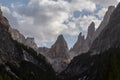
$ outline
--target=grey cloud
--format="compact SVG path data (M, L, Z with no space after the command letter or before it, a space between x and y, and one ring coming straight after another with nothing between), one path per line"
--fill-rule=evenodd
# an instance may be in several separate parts
M30 3L29 1L28 5L18 5L13 4L14 11L16 14L16 15L13 19L15 19L10 23L15 24L15 25L20 32L21 32L26 36L30 36L35 37L35 38L40 45L39 40L44 45L49 42L51 43L55 40L58 35L62 33L62 34L75 36L79 34L80 30L83 31L87 30L87 28L89 24L90 23L88 19L90 18L91 19L89 20L94 19L94 21L99 22L97 18L95 16L89 17L89 16L84 19L85 18L81 17L80 20L75 20L72 14L74 11L79 10L79 11L86 10L93 12L96 8L96 4L88 0L73 0L75 1L65 0L59 0L55 1L49 0L30 0ZM63 24L64 22L65 21L69 19L71 16L73 21L74 22L68 22L68 24ZM77 23L81 24L78 26L76 26L76 22ZM10 18L8 19L12 19L12 18L12 17L7 16ZM87 5L87 7L85 6L83 5ZM96 2L95 0L92 1ZM8 15L10 14L5 14ZM70 1L70 3L68 2ZM74 4L74 8L73 6ZM81 3L83 4L80 4ZM90 8L92 9L89 9ZM19 24L16 24L17 23ZM83 29L80 29L81 28Z
M90 0L104 7L107 7L111 5L117 5L118 4L118 0Z

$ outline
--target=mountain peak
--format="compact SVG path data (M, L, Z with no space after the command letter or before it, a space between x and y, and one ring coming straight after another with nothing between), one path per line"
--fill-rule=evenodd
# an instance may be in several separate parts
M116 9L115 8L115 6L109 6L108 10Z
M111 14L112 14L115 9L115 7L113 6L109 6L109 7L106 13L105 14L103 19L101 23L97 29L96 30L95 34L94 35L94 39L97 38L102 31L107 25L110 19Z
M67 42L65 40L62 34L60 35L59 35L55 43L54 45L53 43L53 46L51 48L52 53L55 52L55 55L59 55L67 52L68 50Z
M65 59L66 61L68 57L68 47L67 43L64 38L63 35L59 35L56 41L52 46L48 52L48 54L47 54L52 60L51 64L54 64L52 65L54 69L56 72L60 72L64 69L65 69L67 64L64 63Z
M99 36L99 37L96 38L93 43L90 49L92 51L102 52L112 47L116 47L116 48L120 47L119 43L120 45L120 36L119 38L120 30L119 32L120 28L120 13L119 15L120 11L120 2L116 8L115 8L110 17L110 19L108 23L104 29L102 31Z
M92 21L90 25L95 25L94 21L93 23Z
M82 52L85 50L83 48L85 41L84 35L82 35L81 31L78 37L77 41L73 47L74 48L71 48L70 52L73 57L74 55L73 54L77 55L75 53L79 54L77 53Z
M60 40L65 40L62 34L61 34L57 37L57 41Z
M79 39L83 38L82 39L84 38L84 35L82 35L82 32L80 32L78 38Z
M57 37L63 37L63 35L61 34Z
M87 38L88 37L92 37L95 31L95 23L93 22L89 25L88 30Z

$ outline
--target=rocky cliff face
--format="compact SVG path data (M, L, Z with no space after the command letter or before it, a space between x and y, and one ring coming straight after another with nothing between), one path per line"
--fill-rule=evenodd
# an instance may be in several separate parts
M11 35L14 40L16 40L21 43L25 43L25 39L24 35L21 34L18 30L10 28L11 30Z
M30 37L25 38L23 34L21 34L18 30L14 29L13 30L10 26L9 30L10 28L10 32L13 39L27 46L32 48L37 51L38 48L36 43L35 42L34 38Z
M64 35L59 35L55 43L56 44L53 44L49 52L49 54L50 54L52 58L63 57L63 58L67 56L65 55L68 51L68 47L66 42L63 36Z
M78 39L74 46L73 47L70 51L70 55L73 57L81 53L87 52L91 46L93 41L97 38L104 28L105 28L109 21L111 15L115 8L114 6L110 6L108 9L108 10L105 15L102 22L101 23L97 29L95 31L95 26L94 22L91 23L88 28L88 31L86 39L84 39L80 37L78 37ZM83 43L80 43L81 42Z
M0 54L1 54L0 58L1 56L0 61L2 63L9 61L12 61L13 59L17 59L16 56L18 54L15 54L15 49L12 47L16 47L14 45L14 43L12 43L11 38L9 32L9 25L8 20L2 15L1 8L0 11ZM12 58L9 58L10 57Z
M35 39L31 37L27 37L24 44L36 50L36 52L38 48L36 42L35 44Z
M49 53L47 52L51 49L50 48L44 47L39 47L37 51L39 52L37 53L40 53L44 55L47 53Z
M95 23L93 21L88 28L88 31L86 40L85 44L86 42L86 49L88 52L90 45L91 47L91 43L92 44L95 32Z
M74 58L66 69L66 70L62 72L59 76L60 80L118 80L120 79L119 74L120 76L120 64L119 60L120 56L120 35L119 37L120 31L120 2L119 4L113 12L110 17L110 19L108 23L104 28L98 37L94 40L92 45L89 51L89 52L80 55Z
M85 45L85 39L83 35L82 34L81 32L78 37L78 40L77 41L73 47L73 48L70 49L69 53L71 58L74 58L72 57L79 55L77 54L81 53L85 51L84 43Z
M99 26L96 30L95 34L94 35L94 39L96 39L96 36L97 38L102 31L107 25L109 21L111 15L115 8L114 6L110 6L105 14L105 15L103 19L103 20Z
M70 54L71 58L80 54L80 53L84 53L88 51L90 46L91 46L91 45L93 41L93 37L95 33L95 25L93 21L89 26L88 29L87 38L85 39L83 35L82 34L82 33L79 34L78 39L74 46L73 47L72 49L71 47Z
M61 71L66 67L68 62L69 62L68 59L68 47L66 42L63 36L64 35L59 35L59 37L57 39L55 43L50 49L45 47L40 47L38 48L35 42L34 38L29 37L25 38L18 30L14 29L13 29L10 27L9 29L13 39L16 40L21 43L27 46L33 48L36 52L37 50L38 55L40 53L46 57L49 63L50 62L53 66L53 68L57 71L55 72L59 72ZM30 58L30 56L28 57L27 58L28 54L24 54L24 58L25 60L29 60Z
M2 14L1 8L0 10L0 79L3 80L42 80L40 79L45 80L53 80L55 79L55 75L53 74L55 74L51 66L46 62L45 57L40 54L38 56L37 54L33 49L22 44L12 39L11 34L10 26L8 21Z
M55 43L56 44L53 44L49 51L48 51L46 55L48 58L53 67L56 72L60 72L66 68L67 64L66 64L68 57L68 47L66 42L63 36L64 35L59 35Z
M117 47L115 48L120 47L120 40L119 42L120 36L119 38L120 30L119 32L120 28L120 21L119 23L120 17L120 13L119 15L120 9L120 4L119 4L112 14L111 14L109 22L104 29L100 34L99 37L96 38L92 45L90 49L92 51L98 51L96 52L104 51L112 47Z

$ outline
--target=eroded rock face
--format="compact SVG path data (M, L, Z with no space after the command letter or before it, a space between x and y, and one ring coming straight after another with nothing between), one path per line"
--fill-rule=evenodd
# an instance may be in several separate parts
M66 62L68 58L68 47L66 42L63 36L64 35L59 35L55 43L55 44L52 45L52 46L46 55L48 57L50 58L48 58L53 67L55 71L59 73L60 72L65 69L67 65Z
M64 35L59 35L55 43L56 44L53 44L49 52L50 53L52 58L63 57L63 58L67 56L65 55L68 51L68 47L66 42L63 36Z
M77 41L71 50L72 51L77 52L75 53L79 53L81 50L81 53L83 49L82 49L84 45L85 41L84 37L81 32L78 37L78 40Z
M119 37L120 31L120 2L119 4L115 10L113 12L110 17L108 24L104 27L102 31L96 39L94 40L92 45L89 51L89 52L80 55L75 57L71 62L67 68L59 75L60 79L61 80L111 80L117 79L119 80L119 76L116 76L120 74L120 73L116 73L116 68L112 68L116 66L117 66L117 71L119 71L120 70L119 66L120 62L119 63L120 54L119 56L120 50L120 35ZM115 63L114 65L112 64Z
M7 27L9 29L8 25L9 26L10 26L8 21L6 17L4 17L2 11L0 7L0 22L5 26L3 27Z
M85 51L85 46L84 48L85 40L85 39L83 35L82 34L81 32L78 37L78 40L77 41L73 47L74 48L71 48L69 52L71 59L75 56L77 56L81 51L81 53Z
M78 39L74 46L73 47L70 51L70 55L73 57L81 53L87 52L91 46L93 42L99 35L102 31L107 25L109 21L111 15L115 8L114 6L110 6L108 9L108 10L105 15L102 22L101 23L97 29L95 31L95 25L93 21L88 28L88 31L86 39L84 39L80 37L78 37ZM81 42L83 43L80 43Z
M49 53L47 52L51 49L50 48L44 47L39 47L37 51L39 52L37 53L40 53L44 55L47 53Z
M23 34L21 34L18 30L14 29L13 29L11 27L9 28L12 38L17 41L24 44L25 45L32 48L37 51L38 48L36 43L35 42L34 38L30 37L25 38Z
M91 45L93 41L93 37L95 33L95 25L93 21L89 26L88 28L88 32L86 40L83 35L82 34L82 33L79 34L78 39L74 46L73 47L72 49L71 47L70 54L71 58L80 54L80 53L84 53L88 51L90 46L91 46Z
M107 25L109 21L111 15L115 8L114 6L110 6L105 14L105 15L103 19L103 20L99 26L96 30L95 34L94 35L94 39L96 39L96 36L97 38L102 31Z
M24 35L21 34L18 30L14 29L11 28L11 34L13 39L18 41L19 42L24 44L26 40L25 39Z
M25 45L26 45L36 50L36 52L38 48L36 43L35 42L34 38L28 37L27 37L25 41Z
M115 48L120 47L120 37L118 36L120 33L120 13L119 15L120 11L120 4L119 4L112 14L111 14L109 22L100 34L99 37L96 38L92 45L90 49L90 51L98 51L96 52L104 51L112 47L117 47Z
M15 53L16 49L15 51L14 46L15 48L14 43L13 44L9 33L9 23L7 19L2 15L2 12L0 8L0 62L3 63L8 61L12 61L13 59L17 59L16 56L17 58L17 54L15 54Z
M86 42L86 44L87 52L88 50L91 45L92 44L95 32L95 23L93 21L88 28L88 32L86 40L85 44Z

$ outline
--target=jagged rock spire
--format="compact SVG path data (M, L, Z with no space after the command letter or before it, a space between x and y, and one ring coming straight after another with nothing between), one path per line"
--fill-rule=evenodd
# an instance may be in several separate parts
M91 40L95 32L95 23L93 21L89 26L88 28L87 39L91 38Z
M55 43L56 44L53 44L50 50L50 53L52 53L52 57L58 57L66 55L65 54L68 50L67 42L65 40L63 36L64 35L59 35Z
M109 21L107 25L102 31L99 36L95 39L90 49L90 51L101 52L102 52L109 49L110 48L115 48L113 47L117 48L120 47L120 35L119 37L120 31L120 2L116 8L115 8L110 17Z
M109 21L111 15L115 8L115 6L109 6L108 10L107 11L104 16L103 20L99 26L96 30L95 34L94 35L94 39L99 36L99 35L101 32L107 25Z
M89 25L88 30L87 37L85 43L86 50L87 52L92 43L94 39L92 38L94 38L95 30L95 23L93 22Z
M49 63L54 64L52 65L54 69L56 72L60 72L67 67L67 64L65 62L68 58L68 48L67 43L64 38L62 34L60 35L59 35L56 41L52 46L49 51L48 50L47 57L48 55L51 60L51 62Z
M73 47L74 48L71 48L70 52L72 56L73 51L74 52L78 54L81 50L82 53L83 49L83 48L85 41L84 35L82 35L81 31L78 37L78 40L77 41Z

